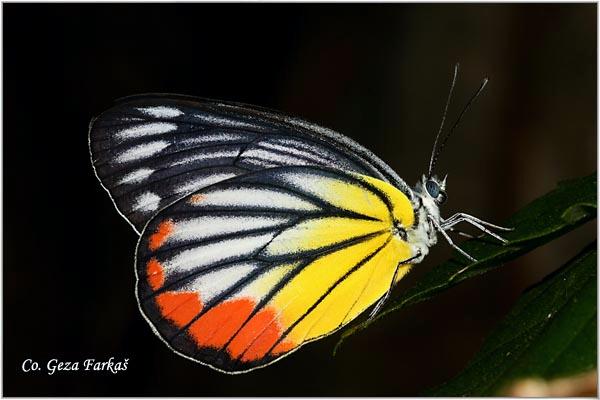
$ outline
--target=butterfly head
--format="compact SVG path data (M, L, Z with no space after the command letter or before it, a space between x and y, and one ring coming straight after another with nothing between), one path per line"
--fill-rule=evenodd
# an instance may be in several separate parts
M421 215L419 217L420 224L426 225L427 235L431 241L435 241L429 236L434 236L435 230L430 225L429 217L439 221L440 219L440 207L447 199L446 188L447 174L442 180L435 175L422 175L421 179L418 181L413 190L418 199L415 207Z
M439 206L444 203L447 199L446 187L447 175L441 180L436 176L429 176L423 175L419 184L421 187L420 193L428 198L433 202Z

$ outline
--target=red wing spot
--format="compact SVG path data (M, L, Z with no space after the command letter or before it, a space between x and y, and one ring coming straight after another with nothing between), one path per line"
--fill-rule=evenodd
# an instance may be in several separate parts
M227 343L231 337L242 325L254 308L255 302L248 298L241 298L241 299L226 301L214 307L190 326L189 331L191 335L199 346L221 348Z
M147 277L147 281L151 288L155 290L159 289L164 283L164 273L163 268L156 258L153 258L148 261L146 268Z
M205 196L201 194L195 194L191 196L189 200L189 203L195 205L199 204L201 201L205 199Z
M241 356L241 361L248 361L261 359L280 337L282 332L276 320L277 314L273 308L269 307L264 309L259 312L249 321L228 346L228 351L233 358L238 358Z
M275 346L274 348L271 352L271 354L276 355L283 354L281 353L286 353L293 349L297 346L296 344L289 340L284 340Z
M169 220L162 221L158 226L155 232L149 238L148 245L149 249L153 251L159 248L165 242L168 237L172 232L175 225L171 219L167 219Z
M178 292L170 291L162 293L156 297L155 301L160 310L161 314L166 318L173 322L178 327L182 327L191 321L201 310L203 306L197 293L193 292Z

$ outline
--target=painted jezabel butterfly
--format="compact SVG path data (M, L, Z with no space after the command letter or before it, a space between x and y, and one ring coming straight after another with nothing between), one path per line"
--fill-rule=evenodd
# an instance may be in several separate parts
M241 104L176 95L142 95L125 98L90 122L89 145L94 171L119 212L140 236L135 254L136 292L139 308L156 334L177 354L224 372L239 373L265 366L293 352L306 343L331 334L370 308L373 316L387 298L392 287L416 264L421 262L441 234L456 250L474 262L473 258L453 243L447 232L463 221L498 239L505 241L487 228L505 229L461 212L443 219L438 209L446 199L446 181L433 174L437 158L448 137L488 80L484 81L447 134L440 136L456 78L457 66L427 172L412 189L390 167L363 146L334 131L270 110Z

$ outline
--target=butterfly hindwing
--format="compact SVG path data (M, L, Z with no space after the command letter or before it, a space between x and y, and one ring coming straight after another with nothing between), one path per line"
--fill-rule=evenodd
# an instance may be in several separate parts
M390 183L404 191L406 185L391 168L361 145L331 130L279 113L251 106L175 95L142 95L125 99L93 120L90 126L90 152L96 174L113 199L117 208L138 232L158 210L188 194L217 182L253 171L282 166L307 165L330 167L371 176Z
M185 356L223 371L240 372L266 365L296 349L303 344L332 332L349 322L375 302L388 290L398 263L411 257L411 247L394 231L399 227L410 227L414 222L413 208L407 195L385 182L367 176L314 167L281 167L251 173L206 187L187 196L159 212L146 226L139 241L136 255L137 295L141 310L157 333L172 349ZM404 275L409 265L400 267L399 275Z

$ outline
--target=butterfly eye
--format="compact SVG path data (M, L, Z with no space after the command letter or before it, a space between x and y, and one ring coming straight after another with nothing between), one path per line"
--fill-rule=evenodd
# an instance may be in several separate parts
M426 189L430 196L435 199L437 198L440 192L440 190L439 186L436 182L432 180L428 180L426 183Z
M436 200L439 204L442 204L446 202L447 198L447 194L442 190L441 190Z

